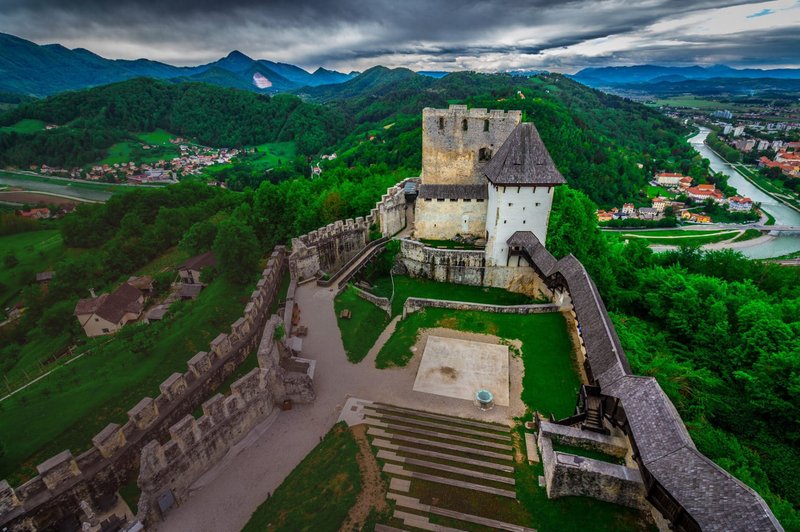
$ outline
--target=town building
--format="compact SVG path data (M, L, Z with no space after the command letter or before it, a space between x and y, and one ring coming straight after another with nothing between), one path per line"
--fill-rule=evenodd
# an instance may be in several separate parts
M123 283L112 293L79 300L75 308L74 314L88 337L92 337L114 333L129 322L138 319L142 312L144 303L144 295L141 291L127 283Z
M679 173L660 173L655 176L655 179L658 184L663 186L674 187L678 186L680 182L685 176Z
M713 184L701 184L695 187L691 187L687 190L687 194L690 199L700 202L702 202L708 199L712 199L716 204L724 203L724 196L721 191L717 190Z
M733 126L731 124L727 124L724 126L723 133L725 135L726 135L730 134L733 130Z
M208 251L204 253L188 259L178 267L178 274L184 284L201 284L201 273L204 268L216 266L216 259L212 251Z
M652 207L659 213L663 213L667 206L671 205L671 201L667 198L663 197L657 197L652 199Z
M750 198L737 196L733 196L728 199L728 209L731 211L743 212L750 211L753 207L753 203Z
M623 215L624 214L629 216L634 214L635 212L635 207L633 203L624 203L621 211Z
M683 177L679 182L679 188L682 190L688 190L691 186L694 180L690 177Z
M733 131L733 137L737 137L741 136L744 132L745 126L743 125L738 125Z

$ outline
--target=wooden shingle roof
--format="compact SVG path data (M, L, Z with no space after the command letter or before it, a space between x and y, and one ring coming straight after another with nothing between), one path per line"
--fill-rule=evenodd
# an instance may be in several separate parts
M550 185L558 185L566 182L554 164L534 125L530 123L520 123L515 128L496 153L484 168L484 173L488 180L496 185L525 186Z
M610 318L594 283L581 263L572 254L557 261L545 248L532 232L515 232L507 241L508 245L523 249L550 286L555 287L565 285L570 294L586 351L586 357L593 375L600 385L603 395L619 399L626 416L630 435L636 446L642 464L647 471L687 512L704 531L779 531L783 529L761 496L719 467L697 450L678 412L654 378L633 375Z

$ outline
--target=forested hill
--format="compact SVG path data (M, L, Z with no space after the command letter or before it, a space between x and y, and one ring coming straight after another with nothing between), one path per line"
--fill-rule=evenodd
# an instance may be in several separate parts
M60 126L54 129L26 134L8 133L0 134L0 166L38 164L77 166L100 160L108 147L126 137L129 132L145 132L160 128L208 145L230 147L293 140L299 153L311 155L342 138L347 130L345 118L339 109L304 102L294 95L278 95L273 97L198 83L177 84L140 78L81 91L64 93L42 100L22 105L0 117L0 125L11 125L23 119L35 119Z
M684 139L688 129L656 111L638 103L592 89L560 75L544 74L532 77L516 77L509 75L489 75L464 72L451 74L439 79L418 75L408 76L388 86L375 81L378 91L368 89L358 95L346 94L358 81L359 77L329 89L329 104L339 109L355 122L354 133L337 146L340 157L348 165L386 162L390 167L404 167L413 172L419 170L421 137L420 118L423 107L446 107L451 101L464 102L471 106L498 109L521 109L525 120L534 122L560 170L572 185L584 191L600 205L609 205L632 199L656 170L679 171L698 178L705 175L706 167ZM378 142L359 142L372 135ZM331 93L338 92L343 95L335 98Z

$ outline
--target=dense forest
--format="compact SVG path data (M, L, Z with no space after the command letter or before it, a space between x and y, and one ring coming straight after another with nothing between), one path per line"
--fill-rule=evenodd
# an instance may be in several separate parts
M109 146L127 138L131 132L146 132L160 128L211 146L232 147L282 141L294 141L300 154L312 155L344 136L346 125L345 117L335 108L302 102L297 96L279 95L273 97L197 83L176 84L142 78L75 92L67 92L42 100L22 105L0 116L0 125L11 125L23 119L36 119L63 127L26 134L12 132L0 133L0 166L11 165L47 164L70 167L82 165L100 160Z
M654 254L643 242L611 243L597 229L594 215L595 205L581 192L563 187L557 191L546 247L558 258L572 252L585 264L601 291L634 372L656 377L679 411L700 451L763 495L786 530L800 530L800 516L796 511L800 497L800 364L800 270L752 260L732 251L702 252L690 246L675 252Z

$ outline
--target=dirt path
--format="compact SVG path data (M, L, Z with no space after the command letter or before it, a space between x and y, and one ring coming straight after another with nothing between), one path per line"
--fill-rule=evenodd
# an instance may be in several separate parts
M385 511L388 507L386 500L387 490L382 480L380 467L371 449L366 434L366 425L362 424L351 427L351 429L360 449L357 459L362 481L362 489L354 505L350 510L347 518L340 528L340 532L348 532L352 530L360 530L373 508L379 513Z

